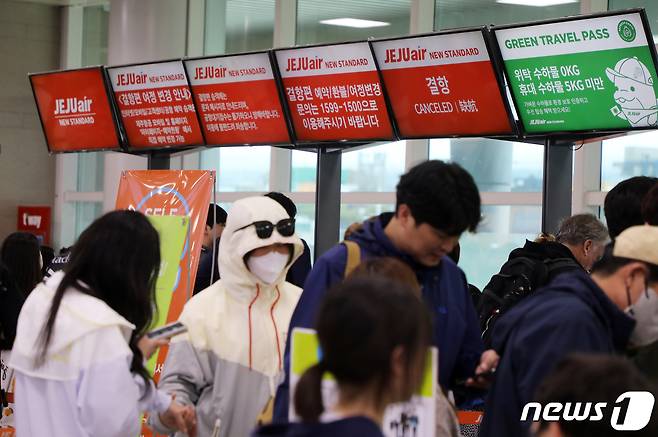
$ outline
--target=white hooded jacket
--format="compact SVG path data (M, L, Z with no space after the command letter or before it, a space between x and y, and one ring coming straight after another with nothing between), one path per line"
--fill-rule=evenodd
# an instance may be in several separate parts
M139 416L143 411L164 412L172 401L166 394L157 391L151 382L148 392L142 377L129 372L133 354L128 344L134 326L101 300L71 288L66 291L57 314L44 365L37 365L37 358L41 351L40 345L41 331L48 317L54 295L63 277L64 272L57 272L44 283L38 285L26 300L19 317L16 337L9 365L14 368L16 381L15 400L15 423L18 436L85 437L97 436L116 437L138 435L140 428Z
M270 238L262 239L257 236L255 227L250 225L257 221L268 221L274 224L289 217L284 209L275 201L265 196L241 199L232 205L220 242L218 263L222 275L219 281L197 294L187 303L179 320L187 326L188 332L173 339L159 384L160 389L175 395L178 402L196 405L198 434L202 436L211 436L219 418L220 422L219 435L223 437L248 436L255 426L259 415L274 394L281 377L283 357L289 322L302 290L284 281L289 267L303 253L303 244L297 236L283 237L275 228ZM272 284L266 284L248 270L243 257L253 250L276 243L289 244L293 249L287 265ZM160 433L173 433L159 422L156 416L150 422Z

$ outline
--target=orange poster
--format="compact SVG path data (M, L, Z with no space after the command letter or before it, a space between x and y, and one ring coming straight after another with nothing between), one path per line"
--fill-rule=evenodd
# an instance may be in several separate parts
M136 210L151 216L185 215L190 217L189 233L184 245L175 286L169 305L160 305L160 311L167 311L166 323L177 320L187 300L191 297L199 261L204 228L216 174L212 171L192 170L136 170L123 172L120 182L116 205L116 209L125 209ZM154 375L155 382L159 379L166 356L167 348L162 348L158 355ZM151 432L144 427L142 436L152 436Z

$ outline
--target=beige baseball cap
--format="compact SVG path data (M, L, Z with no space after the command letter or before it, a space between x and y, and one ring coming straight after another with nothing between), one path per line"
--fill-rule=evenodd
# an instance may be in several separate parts
M658 226L641 225L631 227L625 230L616 238L613 251L613 256L631 259L644 262L658 266Z

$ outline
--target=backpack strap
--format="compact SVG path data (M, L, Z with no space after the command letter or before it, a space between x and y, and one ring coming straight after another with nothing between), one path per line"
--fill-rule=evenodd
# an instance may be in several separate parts
M355 241L346 240L341 243L347 248L347 255L346 264L344 272L344 279L361 263L361 251L359 246Z

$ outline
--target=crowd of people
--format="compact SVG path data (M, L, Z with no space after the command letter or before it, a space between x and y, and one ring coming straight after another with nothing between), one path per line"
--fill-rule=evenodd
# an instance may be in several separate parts
M438 371L429 377L435 381L433 436L462 436L457 410L481 410L484 419L476 432L482 437L576 437L613 435L631 414L632 399L621 417L617 406L626 391L653 394L658 378L658 179L640 176L622 182L607 194L604 207L607 227L591 213L566 217L554 235L544 233L513 252L481 292L469 283L456 261L469 256L457 244L464 232L476 232L482 216L479 191L471 175L457 164L431 160L416 165L399 179L394 210L350 226L346 239L319 257L311 268L309 246L295 233L295 203L279 192L237 200L227 212L216 204L209 207L194 293L178 318L187 330L169 340L147 336L155 315L155 285L160 266L159 234L139 211L111 211L95 221L57 258L28 233L14 233L5 238L0 251L0 337L2 390L0 426L14 426L18 436L138 436L142 413L147 413L146 425L161 435L231 437L382 436L389 431L384 421L388 406L412 399L424 383L431 348L438 349ZM292 374L292 333L297 327L315 330L319 349L301 376ZM157 385L147 370L144 362L166 343L170 347ZM652 406L637 436L658 435L658 424ZM337 389L333 395L324 388L329 374Z

